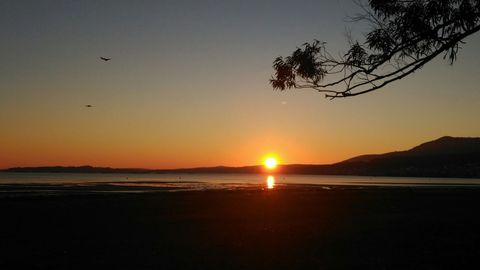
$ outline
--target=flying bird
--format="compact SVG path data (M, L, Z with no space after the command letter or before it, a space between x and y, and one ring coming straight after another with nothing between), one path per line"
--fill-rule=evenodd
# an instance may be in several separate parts
M85 107L90 108L94 106L92 105L89 104L85 105Z
M112 59L113 58L100 57L101 60L108 61Z

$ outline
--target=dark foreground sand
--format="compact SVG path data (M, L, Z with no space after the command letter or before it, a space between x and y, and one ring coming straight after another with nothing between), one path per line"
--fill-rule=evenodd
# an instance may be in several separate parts
M480 269L480 189L476 188L340 188L326 189L297 186L271 190L248 189L169 192L155 192L143 194L75 192L75 186L68 192L60 192L53 195L3 193L0 197L0 269L91 269L95 268L114 269Z

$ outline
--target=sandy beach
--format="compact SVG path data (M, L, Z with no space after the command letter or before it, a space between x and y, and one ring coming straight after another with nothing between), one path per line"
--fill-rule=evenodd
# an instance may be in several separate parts
M382 188L334 187L327 189L310 186L293 186L270 190L253 189L165 192L158 188L146 193L112 192L92 193L78 187L64 187L63 191L52 194L17 192L18 186L3 186L0 198L0 210L2 217L0 224L0 269L88 269L94 267L113 269L358 269L473 269L479 266L480 246L480 219L478 212L480 204L480 189L463 187L427 188Z

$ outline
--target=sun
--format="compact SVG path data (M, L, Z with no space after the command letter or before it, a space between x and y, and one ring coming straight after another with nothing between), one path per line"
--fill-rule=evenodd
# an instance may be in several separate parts
M266 168L272 170L276 168L277 164L277 160L273 157L267 157L269 158L265 159L264 164Z

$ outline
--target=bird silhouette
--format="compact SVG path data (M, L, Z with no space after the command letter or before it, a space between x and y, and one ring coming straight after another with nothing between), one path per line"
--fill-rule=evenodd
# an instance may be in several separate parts
M100 57L101 60L108 61L112 59L113 58Z
M92 105L89 104L85 105L85 107L90 108L94 106Z

